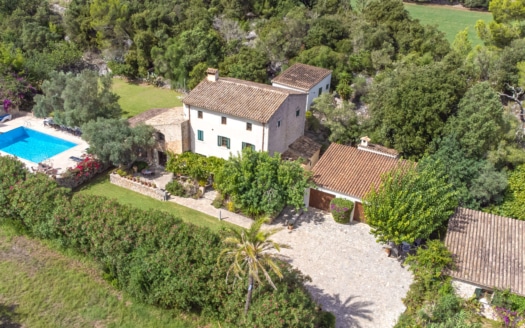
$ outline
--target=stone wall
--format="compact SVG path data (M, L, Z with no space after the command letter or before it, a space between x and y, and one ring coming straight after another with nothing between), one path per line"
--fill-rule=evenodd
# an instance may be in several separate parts
M128 179L130 178L122 177L118 174L112 173L110 176L110 182L116 185L139 193L159 200L167 200L168 196L165 190L154 187L146 186L139 182Z

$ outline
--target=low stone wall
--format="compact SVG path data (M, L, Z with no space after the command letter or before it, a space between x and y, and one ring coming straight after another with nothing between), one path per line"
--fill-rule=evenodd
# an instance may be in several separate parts
M116 185L139 193L159 200L167 200L168 196L167 192L161 189L154 187L146 186L139 182L131 180L125 177L121 177L120 175L114 173L110 173L110 182Z

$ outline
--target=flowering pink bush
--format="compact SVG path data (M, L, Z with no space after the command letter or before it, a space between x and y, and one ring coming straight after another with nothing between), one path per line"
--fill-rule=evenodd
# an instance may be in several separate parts
M82 162L79 162L76 166L68 168L61 176L57 181L60 185L71 188L74 188L89 180L99 173L103 172L108 166L103 164L102 162L96 159L91 155L89 155L84 158Z
M510 327L514 328L521 327L525 322L525 318L520 316L518 312L516 311L512 311L508 309L501 307L495 307L494 309L497 315L502 321L504 323L504 327Z

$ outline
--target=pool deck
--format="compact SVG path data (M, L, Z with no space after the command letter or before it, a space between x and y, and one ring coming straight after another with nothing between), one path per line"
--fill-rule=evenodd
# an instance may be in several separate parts
M0 134L22 126L28 128L56 137L75 143L78 145L54 156L45 161L49 165L58 170L58 174L63 173L69 167L74 167L77 163L69 158L72 156L81 157L89 146L86 142L79 137L63 131L59 131L43 125L43 119L33 117L30 113L22 116L18 116L9 121L0 123ZM25 164L29 170L39 164L19 158L19 160ZM4 156L6 155L13 156L2 151L0 151L0 155Z

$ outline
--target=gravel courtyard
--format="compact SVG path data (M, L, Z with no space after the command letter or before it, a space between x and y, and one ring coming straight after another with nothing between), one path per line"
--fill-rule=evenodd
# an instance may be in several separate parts
M387 257L380 244L376 243L374 238L369 232L369 226L361 223L346 225L338 224L327 214L311 208L303 215L293 230L282 230L275 235L274 240L290 245L292 249L284 249L280 251L292 265L311 277L313 281L307 285L314 298L322 305L323 309L333 312L337 319L336 328L366 327L384 328L393 327L398 317L405 310L401 299L405 296L412 281L412 274L396 260ZM271 226L285 225L286 214L277 219Z

